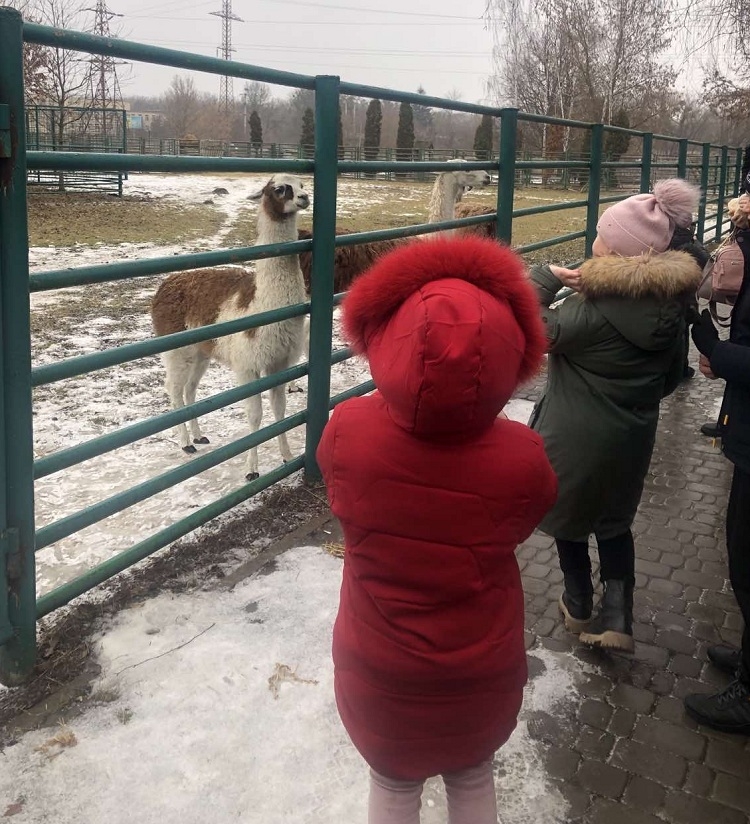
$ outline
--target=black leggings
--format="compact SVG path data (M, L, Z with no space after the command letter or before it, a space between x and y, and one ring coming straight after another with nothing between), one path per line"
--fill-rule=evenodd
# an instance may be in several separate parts
M634 542L632 534L630 530L612 538L602 539L596 536L600 562L600 577L602 581L611 580L623 580L633 587L635 580L635 565ZM556 539L556 543L561 569L565 575L583 572L591 573L591 563L587 542L571 541Z

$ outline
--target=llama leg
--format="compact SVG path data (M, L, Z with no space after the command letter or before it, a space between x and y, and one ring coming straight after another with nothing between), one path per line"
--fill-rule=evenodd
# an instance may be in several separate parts
M192 362L192 366L184 391L185 402L187 406L195 402L196 396L197 388L210 363L210 359L200 352ZM208 444L209 440L202 433L199 426L198 420L194 418L189 421L188 425L191 437L194 444Z
M189 355L188 351L183 349L162 353L166 371L165 388L173 410L183 408L185 404L184 395L185 387L190 374ZM174 426L174 433L182 450L188 453L193 453L197 450L191 445L187 426L183 423Z
M246 399L244 403L250 431L252 433L257 432L260 427L262 420L262 398L260 394L256 394ZM246 462L246 476L247 480L254 480L259 477L257 447L254 447L249 450ZM258 379L260 374L246 371L241 373L236 373L237 381L238 385L249 383Z
M310 322L309 315L304 318L303 334L302 343L304 360L309 361L309 344ZM304 392L304 389L298 385L296 380L292 380L287 385L287 389L288 393L300 392Z
M274 387L269 391L272 409L276 421L279 422L285 417L286 407L286 398L284 389L284 385ZM292 459L292 454L288 442L286 433L283 433L278 436L278 443L282 459L286 463Z

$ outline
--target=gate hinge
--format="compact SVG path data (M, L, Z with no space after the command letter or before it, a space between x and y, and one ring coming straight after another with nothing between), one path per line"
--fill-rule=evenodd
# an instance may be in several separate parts
M9 528L0 532L0 562L5 562L7 580L15 580L19 578L21 574L21 564L19 532L17 528Z
M10 123L10 106L6 104L0 104L0 158L11 158L12 154Z

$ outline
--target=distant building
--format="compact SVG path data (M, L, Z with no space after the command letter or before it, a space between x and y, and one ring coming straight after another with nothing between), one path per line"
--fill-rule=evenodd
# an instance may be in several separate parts
M127 126L129 130L138 131L136 130L150 131L154 128L156 121L164 117L162 112L135 112L127 111Z

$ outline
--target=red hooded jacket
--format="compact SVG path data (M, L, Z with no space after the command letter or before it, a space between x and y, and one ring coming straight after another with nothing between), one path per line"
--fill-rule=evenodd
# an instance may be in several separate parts
M339 404L325 430L317 454L333 511L342 523L346 544L343 580L333 640L336 700L342 721L357 749L375 770L392 778L416 780L473 766L494 754L514 730L527 675L523 633L523 591L514 552L556 500L556 482L539 436L521 424L497 417L519 382L534 375L546 346L536 298L517 255L491 241L469 238L413 243L383 258L353 286L344 303L344 327L355 351L366 354L378 392Z

